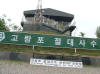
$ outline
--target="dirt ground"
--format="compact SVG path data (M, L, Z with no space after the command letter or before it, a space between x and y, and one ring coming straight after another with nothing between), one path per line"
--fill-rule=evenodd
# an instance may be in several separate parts
M69 68L55 67L41 66L31 65L28 63L23 62L9 61L0 61L0 74L100 74L100 67L85 67L80 69L76 68Z

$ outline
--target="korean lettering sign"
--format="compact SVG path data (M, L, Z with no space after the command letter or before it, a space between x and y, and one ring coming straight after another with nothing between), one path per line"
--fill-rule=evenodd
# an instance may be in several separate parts
M100 39L95 39L85 38L73 37L61 36L49 35L35 34L24 33L12 32L0 32L0 43L7 44L14 44L29 45L43 46L48 47L54 47L69 48L75 48L90 49L100 49L100 44L99 46L100 42Z

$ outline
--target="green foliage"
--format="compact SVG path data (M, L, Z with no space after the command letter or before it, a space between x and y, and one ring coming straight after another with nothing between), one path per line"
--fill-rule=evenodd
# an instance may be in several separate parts
M35 46L33 51L32 47L33 48L32 46L18 45L4 44L0 44L0 52L20 52L29 53L33 53L46 54L59 55L73 56L95 56L93 57L98 56L99 58L100 54L100 50L93 50L81 49L77 49L77 50L76 54L74 49L66 48L59 48L47 47L43 47ZM18 60L17 58L16 60Z
M100 38L100 25L98 28L97 26L96 34L97 38Z
M0 17L0 30L8 30L6 28L4 19L1 19Z
M84 37L85 33L81 32L80 31L80 36L83 37Z

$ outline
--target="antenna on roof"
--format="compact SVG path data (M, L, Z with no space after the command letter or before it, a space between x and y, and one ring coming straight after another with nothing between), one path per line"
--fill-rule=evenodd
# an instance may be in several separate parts
M34 17L34 23L42 23L42 0L38 0L38 3L36 11Z
M42 0L38 0L38 4L37 9L40 9L41 11L42 7Z

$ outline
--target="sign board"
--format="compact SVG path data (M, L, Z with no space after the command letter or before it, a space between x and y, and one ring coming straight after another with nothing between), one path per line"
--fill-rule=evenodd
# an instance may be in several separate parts
M75 37L60 36L54 35L50 35L36 34L23 33L15 32L4 32L0 31L0 43L5 44L12 44L25 45L38 46L51 47L66 48L77 48L84 49L88 49L93 50L91 49L95 50L94 49L100 50L100 39L85 38Z
M79 68L83 68L83 66L82 62L77 62L67 61L63 61L53 60L39 59L35 59L31 58L30 60L30 64L35 65L40 65L47 66L51 66L62 67L66 67Z

